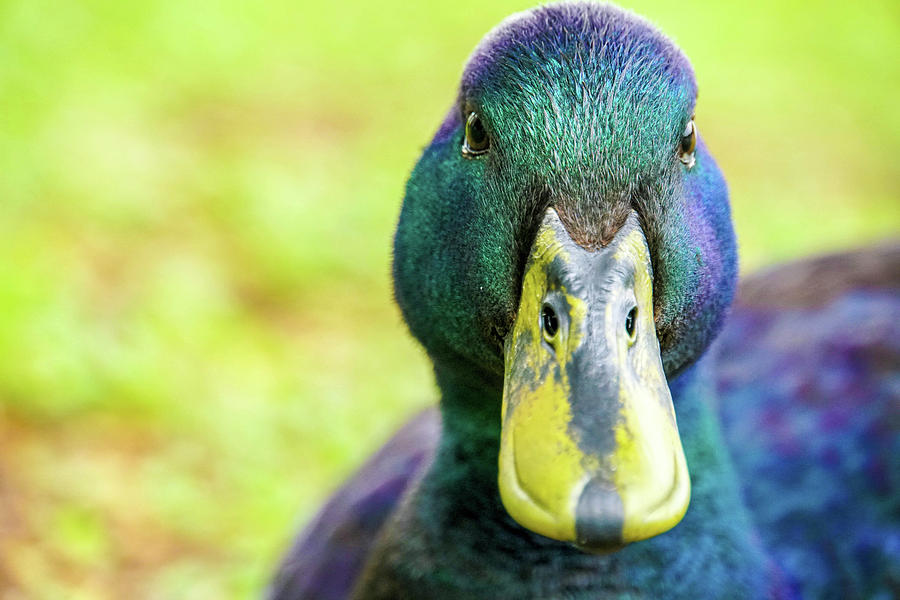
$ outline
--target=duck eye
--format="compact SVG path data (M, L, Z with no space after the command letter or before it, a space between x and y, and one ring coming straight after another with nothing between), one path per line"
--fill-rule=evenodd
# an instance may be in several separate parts
M476 112L471 112L467 118L465 130L465 141L463 145L463 154L471 156L476 156L485 153L489 146L489 137L480 118Z
M686 165L688 169L694 166L695 160L696 136L697 138L696 128L693 117L688 123L683 131L679 147L679 158L682 163Z
M548 342L554 338L559 328L559 323L557 315L551 306L547 304L544 304L541 314L541 318L542 326L545 338Z
M637 311L637 307L633 307L628 313L625 320L625 329L627 334L630 339L634 340L636 320Z

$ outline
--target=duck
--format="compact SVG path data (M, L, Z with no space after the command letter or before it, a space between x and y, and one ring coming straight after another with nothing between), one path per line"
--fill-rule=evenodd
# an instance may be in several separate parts
M697 86L691 64L679 48L647 20L610 4L566 2L541 6L506 18L478 44L464 68L457 97L408 180L394 240L393 277L396 301L411 333L428 353L440 392L439 406L416 415L341 487L293 542L267 591L272 599L685 598L889 598L900 591L900 392L900 243L788 265L738 283L737 248L725 179L695 124Z

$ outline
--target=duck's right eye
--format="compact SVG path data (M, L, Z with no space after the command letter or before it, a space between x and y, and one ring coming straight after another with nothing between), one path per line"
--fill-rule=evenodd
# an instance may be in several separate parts
M465 129L465 140L463 146L463 154L469 156L476 156L485 153L488 149L490 144L490 140L487 132L480 118L477 113L471 112L467 119Z

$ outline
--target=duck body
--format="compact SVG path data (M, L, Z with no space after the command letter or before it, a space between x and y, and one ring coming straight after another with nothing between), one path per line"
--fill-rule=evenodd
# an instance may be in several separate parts
M436 492L450 507L441 524L426 512L427 527L406 525L398 508L432 468L441 435L440 412L433 407L415 417L340 489L293 544L270 591L273 598L348 599L381 532L432 533L431 542L402 543L398 561L427 580L441 562L454 579L437 578L412 585L434 597L596 598L609 597L678 597L698 593L703 597L889 598L895 596L900 576L900 502L897 376L900 353L900 245L801 261L762 273L744 282L723 332L707 356L674 384L680 395L697 394L690 416L679 401L679 423L684 427L691 416L700 419L709 444L689 450L689 464L719 462L720 471L708 501L695 497L684 521L671 532L642 544L669 537L673 548L658 548L667 559L651 558L652 554L595 556L526 533L509 520L494 492L438 477L449 490ZM724 531L709 531L709 510L721 511ZM744 563L744 592L740 594L735 564ZM491 561L485 551L501 547ZM413 596L387 588L399 598ZM464 463L449 471L467 472ZM638 592L638 581L651 586Z
M469 60L458 98L410 177L394 244L394 278L397 301L412 332L430 355L441 392L440 410L423 413L405 427L333 497L290 550L270 590L271 598L766 598L827 597L834 588L864 598L897 591L898 439L897 412L898 317L896 249L884 253L863 297L847 286L826 306L795 306L800 328L760 285L747 291L715 346L736 286L736 252L724 179L692 122L696 89L690 65L675 45L644 20L610 5L577 3L546 6L512 17L488 35ZM868 334L845 353L842 331L852 320ZM821 360L857 365L823 381ZM878 368L862 367L869 342L879 349Z
M716 345L717 414L741 484L742 496L768 553L791 579L792 585L808 598L894 598L900 590L900 245L893 244L847 253L824 256L759 274L744 281L727 325Z

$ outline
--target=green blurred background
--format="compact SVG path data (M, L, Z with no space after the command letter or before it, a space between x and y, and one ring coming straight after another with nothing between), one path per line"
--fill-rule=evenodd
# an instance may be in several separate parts
M449 106L465 58L482 35L505 15L529 3L461 0L441 5L403 2L158 2L7 0L0 3L0 586L0 598L226 598L258 595L292 534L322 501L412 410L434 401L435 393L423 352L410 340L390 298L389 244L407 174ZM675 38L693 60L701 89L696 121L730 181L744 272L796 256L854 245L900 233L900 6L895 2L693 4L658 0L631 4Z

